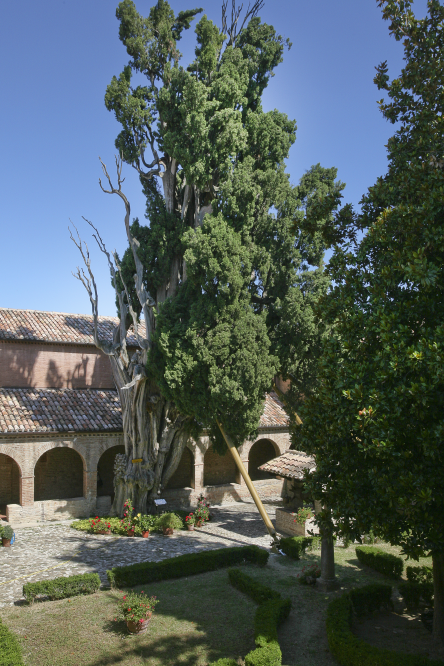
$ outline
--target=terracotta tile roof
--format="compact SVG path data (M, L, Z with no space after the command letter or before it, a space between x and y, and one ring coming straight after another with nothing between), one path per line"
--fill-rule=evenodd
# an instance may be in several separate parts
M0 340L23 340L93 345L93 319L92 315L62 313L0 308ZM99 337L105 341L112 342L114 328L118 322L118 317L99 317ZM136 346L137 342L132 334L127 339L130 345Z
M304 476L304 471L308 469L309 470L315 467L315 463L314 458L300 451L288 450L283 454L258 467L260 470L286 478L293 479L302 479Z
M0 433L27 433L77 431L87 432L94 431L122 431L121 407L117 392L113 390L71 389L0 388ZM282 427L285 414L279 405L269 404L274 402L273 398L267 394L264 413L261 418L260 427Z
M76 431L83 432L96 431L122 431L121 410L117 392L113 390L36 389L29 388L21 389L1 388L0 393L0 432L7 433L30 433Z
M289 419L283 404L279 399L275 392L267 394L264 405L264 410L260 419L260 427L288 427L289 423Z

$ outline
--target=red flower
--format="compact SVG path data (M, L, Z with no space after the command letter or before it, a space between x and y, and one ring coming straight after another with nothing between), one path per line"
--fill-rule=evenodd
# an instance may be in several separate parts
M99 518L100 517L96 516L96 520L99 520Z
M124 601L126 599L126 595L124 595L123 598Z

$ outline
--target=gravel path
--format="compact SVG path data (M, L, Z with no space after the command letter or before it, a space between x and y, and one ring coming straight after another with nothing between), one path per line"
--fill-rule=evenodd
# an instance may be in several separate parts
M179 555L230 546L253 544L268 548L272 542L253 502L238 502L230 505L211 507L212 520L199 530L175 532L173 536L167 537L157 534L151 535L148 539L86 534L70 528L70 521L56 524L45 524L15 529L16 540L12 548L0 548L0 607L12 604L22 599L23 583L89 572L98 572L103 583L107 583L106 570L112 567L144 561L158 561ZM271 500L263 503L271 518L275 518L275 510L282 502Z

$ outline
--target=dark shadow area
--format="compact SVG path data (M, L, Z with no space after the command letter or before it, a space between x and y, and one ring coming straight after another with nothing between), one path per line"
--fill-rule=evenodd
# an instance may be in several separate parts
M37 462L35 468L34 501L40 501L79 498L83 496L83 461L79 453L73 449L66 447L58 447L48 451L41 456Z
M258 469L261 466L276 457L275 447L271 441L267 439L261 439L254 443L250 450L249 455L248 472L252 481L270 479L272 475Z
M188 447L185 447L179 464L176 470L166 485L166 489L194 488L194 456Z
M122 445L116 445L106 450L102 455L99 460L97 468L98 472L97 477L97 496L104 496L108 495L111 496L111 505L114 499L114 462L117 454L125 454L125 447Z
M18 504L20 501L20 470L18 465L10 456L0 453L0 514L5 515L6 513L6 505L11 504Z

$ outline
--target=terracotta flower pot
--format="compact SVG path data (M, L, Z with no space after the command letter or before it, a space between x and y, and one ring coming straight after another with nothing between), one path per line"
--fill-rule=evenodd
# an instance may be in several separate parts
M203 522L200 518L196 523L196 527L198 528L202 527Z
M163 527L163 533L166 537L167 536L173 535L174 529L171 527Z
M102 530L95 532L95 534L110 535L111 535L111 530Z
M194 531L194 524L187 524L187 530L190 531Z
M149 623L151 619L151 612L148 617L140 622L135 622L127 620L126 623L129 633L139 634L144 633L147 631Z
M127 535L130 537L134 537L134 529L130 530L127 530Z
M11 539L7 539L3 537L2 536L2 541L3 547L10 547L11 543Z
M148 538L150 534L150 531L148 530L144 531L142 531L142 537L144 538Z

